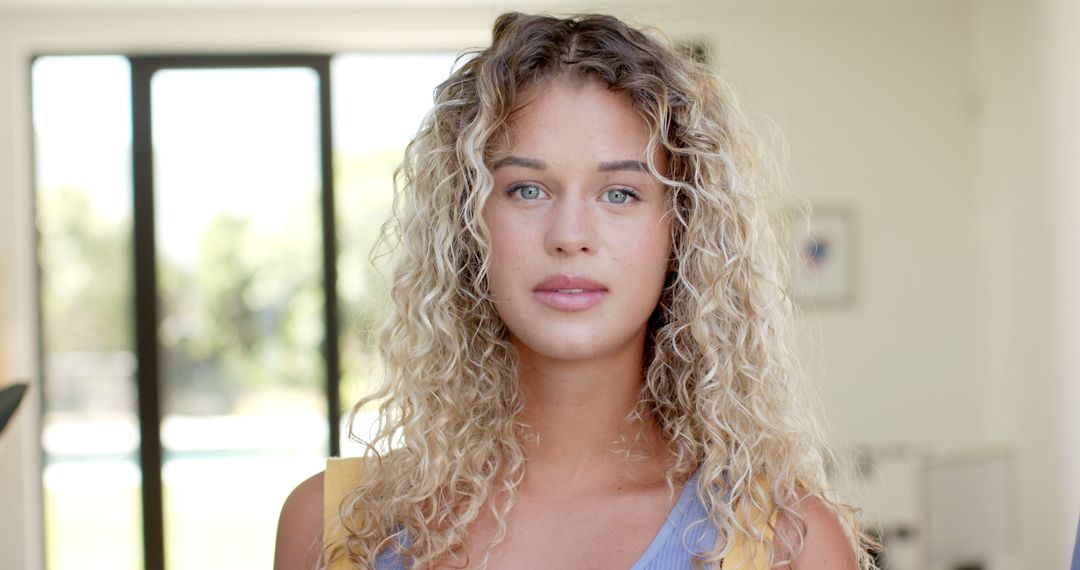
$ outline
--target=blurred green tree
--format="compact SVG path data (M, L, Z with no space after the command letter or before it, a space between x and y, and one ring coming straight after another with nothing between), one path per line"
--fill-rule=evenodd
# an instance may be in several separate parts
M130 256L117 254L130 249L131 225L120 219L110 219L102 215L86 191L68 186L38 192L39 261L41 268L41 279L45 351L51 352L94 351L127 351L132 345L132 286Z

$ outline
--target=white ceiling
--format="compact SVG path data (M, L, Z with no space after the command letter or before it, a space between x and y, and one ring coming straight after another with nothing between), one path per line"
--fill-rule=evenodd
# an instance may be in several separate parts
M0 10L88 10L225 9L280 9L284 8L337 9L380 7L431 7L435 8L458 7L487 7L511 9L515 8L541 10L576 9L587 8L598 3L578 0L531 0L512 2L504 0L0 0ZM813 5L827 6L842 5L862 5L870 7L888 5L925 5L966 4L977 0L600 0L599 4L606 6L648 6L665 7L676 5L683 7L702 4L755 5L763 4L800 6Z
M282 8L341 9L375 7L447 7L460 6L464 7L507 6L508 2L495 0L0 0L0 9L18 9L22 10L49 9L95 10L102 9L175 9L211 8L216 9L278 9ZM582 4L571 0L529 0L524 3L515 3L537 8L551 7L555 8ZM619 3L635 5L666 3L661 0L623 0ZM673 3L687 3L681 0L677 0Z

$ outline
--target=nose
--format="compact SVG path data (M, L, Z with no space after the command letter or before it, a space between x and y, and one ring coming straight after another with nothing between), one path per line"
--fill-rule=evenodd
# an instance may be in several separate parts
M548 251L555 254L589 253L595 250L596 229L592 210L584 200L578 199L559 200L549 212L549 220L546 239Z

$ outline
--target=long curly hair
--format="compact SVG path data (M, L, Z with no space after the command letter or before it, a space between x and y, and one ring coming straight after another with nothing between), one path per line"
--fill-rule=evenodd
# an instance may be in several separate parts
M323 561L342 557L369 568L380 553L397 549L417 568L426 568L460 549L467 539L467 527L487 507L499 526L488 552L505 537L507 516L525 469L524 403L515 368L516 357L488 290L489 239L480 213L492 189L491 156L511 114L526 102L533 87L558 77L596 81L616 93L627 94L651 132L648 170L668 187L674 266L649 325L640 399L627 422L653 422L673 450L674 461L667 473L668 486L698 471L697 491L719 536L714 548L695 560L698 567L717 568L736 540L767 549L770 563L791 559L801 548L806 526L796 506L806 496L818 497L839 516L863 568L873 566L863 547L869 540L859 528L857 510L834 498L824 475L826 447L801 395L789 340L791 313L777 226L766 205L771 168L730 90L704 65L678 53L668 42L606 15L583 15L566 18L508 13L495 20L492 46L465 55L449 78L435 89L435 104L409 146L395 177L394 217L384 226L380 249L394 254L388 317L379 337L385 382L353 409L379 401L379 420L365 450L370 457L367 475L339 507L345 538L326 547ZM799 531L794 542L784 533L777 553L765 530L785 518ZM651 162L657 148L667 155L668 169L662 174Z

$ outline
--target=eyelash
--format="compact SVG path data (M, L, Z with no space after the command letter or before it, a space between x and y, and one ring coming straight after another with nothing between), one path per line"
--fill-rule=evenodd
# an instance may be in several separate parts
M627 187L616 187L605 190L604 194L606 195L611 192L620 192L625 194L630 198L636 201L640 199L639 192ZM509 195L513 195L521 190L525 188L534 187L543 193L544 191L539 185L530 183L519 183L511 186L504 192Z
M543 192L542 188L539 185L531 183L518 183L509 187L505 192L507 194L512 196L519 191L526 188L534 187L538 189L542 194ZM520 195L517 197L521 198Z
M620 192L626 194L630 198L636 201L640 199L639 193L635 190L625 187L618 187L616 188L612 188L605 191L605 195L611 192Z

